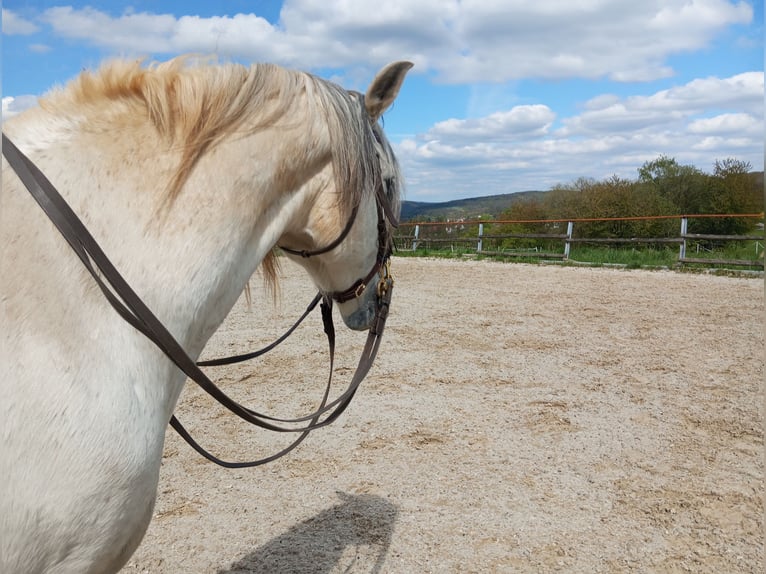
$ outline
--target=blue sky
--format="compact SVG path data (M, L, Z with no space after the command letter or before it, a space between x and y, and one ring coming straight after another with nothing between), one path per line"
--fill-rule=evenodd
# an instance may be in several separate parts
M37 96L108 57L121 56L163 60L185 52L218 54L222 59L244 62L269 61L315 73L362 92L378 69L391 61L406 59L415 62L396 103L384 118L386 131L396 150L407 180L407 198L416 201L435 201L546 188L580 178L636 177L639 166L663 154L710 172L716 159L735 157L762 171L764 160L764 73L763 0L369 0L103 1L5 0L2 12L2 89L4 118L33 105Z

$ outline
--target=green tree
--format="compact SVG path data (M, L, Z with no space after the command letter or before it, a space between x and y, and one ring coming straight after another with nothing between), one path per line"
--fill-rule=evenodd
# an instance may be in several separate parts
M621 178L616 175L601 181L585 178L580 178L569 184L557 186L544 196L543 201L547 215L551 218L573 218L577 219L596 218L618 218L673 214L677 213L675 205L661 194L661 185L657 185L654 181L660 181L667 171L674 172L677 166L673 159L664 164L659 163L654 166L648 166L643 182ZM579 237L658 237L672 234L675 225L672 220L617 221L583 222L576 225L575 232ZM655 173L650 173L650 168L654 168Z
M659 220L640 221L636 220L626 220L621 218L639 217L665 214L669 207L669 202L659 195L658 191L653 187L616 176L593 184L582 192L583 211L588 218L615 218L610 221L602 221L579 225L581 236L617 237L621 238L634 237L654 237L667 234L667 222Z
M763 190L752 173L750 163L732 158L721 160L715 160L714 170L710 183L710 195L706 213L757 213L763 211ZM715 218L707 221L705 227L708 233L723 234L745 234L752 229L757 222L750 218Z
M552 225L541 221L549 218L542 201L535 198L531 198L514 202L509 209L502 213L501 219L519 222L499 225L497 229L497 234L522 234L553 233ZM537 247L546 242L538 238L508 238L501 241L502 248L512 248L516 249Z
M687 165L681 165L673 158L663 155L654 160L644 163L642 167L638 169L639 177L639 182L654 190L661 197L672 204L676 209L678 214L686 214L703 213L710 196L708 176L696 167Z

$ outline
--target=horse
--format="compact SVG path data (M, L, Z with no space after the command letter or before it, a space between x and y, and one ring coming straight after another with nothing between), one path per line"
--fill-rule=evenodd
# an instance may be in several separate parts
M323 294L352 293L337 302L342 319L350 329L369 330L376 302L374 284L384 271L374 265L379 256L381 188L388 211L398 217L402 184L399 165L378 121L395 100L411 63L395 62L379 70L364 96L312 75L270 64L222 63L188 55L161 62L111 60L40 97L38 105L4 122L4 135L46 176L84 224L117 269L195 361L259 267L271 282L277 274L276 247L300 263ZM159 349L117 314L76 256L3 158L0 204L0 382L0 573L117 573L140 544L153 514L166 430L186 378Z

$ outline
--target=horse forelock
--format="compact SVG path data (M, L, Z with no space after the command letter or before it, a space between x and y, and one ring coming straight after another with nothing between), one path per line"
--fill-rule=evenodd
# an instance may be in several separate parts
M372 122L365 108L364 97L360 94L347 91L331 83L325 82L323 107L329 112L327 122L331 141L333 145L333 166L336 190L342 213L346 216L350 213L354 206L358 205L364 195L372 195L383 183L383 178L390 176L396 183L389 198L393 208L398 212L401 187L401 176L398 163L388 142L380 126Z
M385 182L392 184L390 185L386 184L387 198L390 204L392 211L398 216L400 212L403 187L403 178L400 165L389 142L385 136L381 127L377 123L373 127L379 147L381 151L381 174Z

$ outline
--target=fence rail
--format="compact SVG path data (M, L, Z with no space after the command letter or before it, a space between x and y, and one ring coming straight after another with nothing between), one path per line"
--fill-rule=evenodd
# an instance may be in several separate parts
M758 246L763 250L764 234L731 235L687 233L689 219L718 218L763 218L764 214L702 214L694 215L603 218L539 220L515 220L428 222L402 222L394 238L399 249L416 251L424 246L457 245L476 245L475 253L485 255L501 255L505 257L523 257L543 259L569 259L572 244L679 244L677 263L682 264L697 264L701 263L739 266L764 267L763 257L758 257ZM661 219L674 219L680 221L680 233L673 237L574 237L575 224L626 221L649 221ZM691 258L686 255L689 242L714 241L720 242L739 241L756 241L756 259ZM489 250L484 248L484 241L500 241L506 239L537 239L563 243L563 252L550 252L539 248L504 250ZM484 233L484 225L535 224L560 225L564 223L568 226L566 233ZM449 232L459 229L463 232L474 225L478 228L476 234L447 237L430 237L422 230L443 227ZM403 233L407 229L413 229L411 234Z

